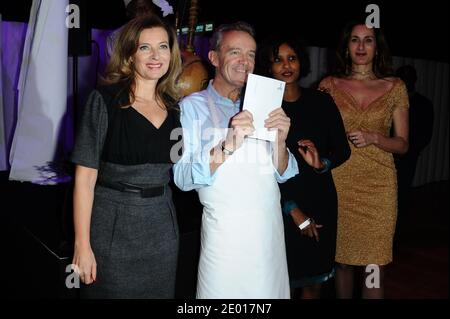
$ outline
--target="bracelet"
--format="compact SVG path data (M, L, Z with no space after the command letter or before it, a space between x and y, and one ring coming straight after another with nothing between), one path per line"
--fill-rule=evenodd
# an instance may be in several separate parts
M221 144L221 150L224 154L229 156L232 155L233 155L234 151L229 150L225 148L224 144L225 144L224 140Z
M323 168L319 170L314 168L315 172L321 174L326 172L330 169L331 165L331 161L326 158L320 158L321 162L325 165L324 166Z
M311 218L308 218L307 220L302 223L298 226L300 230L302 230L309 226L311 223Z

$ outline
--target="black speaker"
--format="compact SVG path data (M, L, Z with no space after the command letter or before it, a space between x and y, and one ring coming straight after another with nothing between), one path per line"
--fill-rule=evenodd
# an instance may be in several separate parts
M87 0L71 0L69 4L66 21L66 25L69 29L69 56L88 56L92 54L91 45L91 28L89 24Z

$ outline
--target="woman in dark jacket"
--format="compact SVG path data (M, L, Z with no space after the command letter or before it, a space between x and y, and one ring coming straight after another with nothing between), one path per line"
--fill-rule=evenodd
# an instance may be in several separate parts
M327 94L316 90L303 88L298 83L300 77L309 73L309 57L303 45L295 39L278 37L267 41L260 50L260 67L263 74L286 82L282 108L291 120L291 125L286 143L289 150L299 150L294 152L299 168L299 174L280 185L284 218L286 247L291 289L302 288L302 298L319 298L321 284L333 276L336 238L337 210L337 198L331 170L346 161L351 155L340 114L332 98Z

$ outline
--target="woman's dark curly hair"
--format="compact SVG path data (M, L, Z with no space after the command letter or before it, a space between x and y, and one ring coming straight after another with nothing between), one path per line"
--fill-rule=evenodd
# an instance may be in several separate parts
M271 76L272 57L276 57L279 53L279 49L282 44L286 44L293 49L296 54L300 64L300 78L310 74L310 61L309 54L306 48L305 42L300 37L293 35L282 35L278 34L271 36L262 42L257 55L256 73L266 76Z
M336 52L336 64L334 72L336 76L341 77L349 76L351 74L352 66L351 58L348 52L348 46L353 28L358 25L365 25L365 21L361 19L350 21L346 26L345 26L341 34L339 43ZM373 28L375 37L376 47L376 53L373 62L373 73L379 78L383 78L394 74L392 66L392 58L385 36L380 28Z

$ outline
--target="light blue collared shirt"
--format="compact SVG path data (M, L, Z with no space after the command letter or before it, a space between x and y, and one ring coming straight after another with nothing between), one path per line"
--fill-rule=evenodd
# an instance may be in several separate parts
M181 114L181 122L183 129L183 156L174 166L174 180L176 185L184 191L195 189L212 185L214 182L216 174L220 167L212 174L210 170L210 150L219 142L214 139L214 135L211 131L215 126L215 120L219 129L225 130L228 129L230 119L240 111L240 101L233 102L233 101L220 95L214 88L211 80L206 90L194 93L185 98L180 102ZM274 166L274 173L277 181L281 183L298 174L298 165L292 153L288 150L289 156L288 165L283 175L280 175ZM214 106L216 119L214 120L208 105L210 100Z

